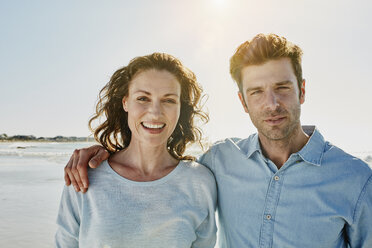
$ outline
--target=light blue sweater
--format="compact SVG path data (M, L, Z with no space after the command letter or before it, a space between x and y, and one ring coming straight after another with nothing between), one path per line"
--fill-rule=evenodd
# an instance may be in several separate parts
M56 247L103 247L107 248L122 247L139 247L143 248L152 247L175 247L179 248L188 247L214 247L216 236L215 216L216 196L216 188L214 176L207 168L195 162L181 161L173 171L161 179L149 182L137 182L126 179L117 174L106 161L96 169L88 171L90 186L86 194L76 193L72 187L65 187L63 193L57 220L58 228L55 238Z

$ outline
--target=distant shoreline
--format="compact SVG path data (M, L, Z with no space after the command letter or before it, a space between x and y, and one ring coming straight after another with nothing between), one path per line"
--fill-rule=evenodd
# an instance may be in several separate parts
M0 142L95 142L95 139L91 137L86 137L66 136L44 137L38 137L31 135L20 135L8 136L5 134L0 134Z

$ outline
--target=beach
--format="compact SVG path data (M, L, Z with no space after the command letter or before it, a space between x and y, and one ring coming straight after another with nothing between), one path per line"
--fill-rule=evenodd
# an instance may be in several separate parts
M64 184L63 175L63 169L74 149L90 145L92 143L34 143L24 142L8 143L0 143L0 247L14 248L25 247L53 247L56 226L55 222L58 210L60 198Z

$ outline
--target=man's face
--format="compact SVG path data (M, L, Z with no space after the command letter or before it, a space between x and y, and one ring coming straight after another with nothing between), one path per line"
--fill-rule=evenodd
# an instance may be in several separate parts
M305 90L305 82L303 81L301 85L301 89L298 88L297 80L289 58L282 58L275 60L271 60L261 65L246 66L242 71L242 88L244 96L239 92L239 96L245 110L249 114L252 121L257 129L261 139L264 138L268 140L282 140L289 139L296 129L301 128L300 121L300 114L301 110L300 105L304 102Z

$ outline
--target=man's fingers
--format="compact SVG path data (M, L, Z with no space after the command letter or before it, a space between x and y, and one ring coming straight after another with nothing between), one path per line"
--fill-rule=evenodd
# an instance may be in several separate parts
M110 154L109 155L108 151L101 146L97 146L97 150L98 149L95 156L89 161L89 166L92 168L97 168L103 161L108 159Z
M89 181L87 173L88 167L88 163L92 157L93 157L97 154L100 149L103 149L102 146L96 145L88 148L84 148L80 150L79 149L78 160L76 164L76 173L74 173L75 178L77 182L81 187L82 192L85 193L89 185Z
M67 177L69 178L70 182L75 189L76 192L79 192L80 190L80 189L76 181L72 172L71 167L65 167L65 173L67 173Z
M71 180L70 180L68 175L65 171L64 180L65 180L65 184L66 186L70 186L71 184Z
M71 183L70 176L69 178L68 170L70 170L72 165L73 158L73 154L70 158L69 162L67 164L64 169L64 177L66 186L69 186Z
M71 173L73 176L76 183L80 190L84 189L83 183L82 183L79 172L78 168L79 164L81 161L81 150L78 150L78 149L74 151L74 157L73 164L71 169Z
M99 166L104 160L108 159L109 154L101 145L95 145L88 148L78 149L75 150L68 163L65 168L65 174L64 178L67 186L72 184L77 192L81 191L81 192L85 193L89 185L88 172L88 161L91 168L95 168Z
M77 174L75 177L75 178L79 184L80 188L83 193L85 193L89 185L88 174L88 166L87 164L80 161L80 157L79 160L77 164Z

